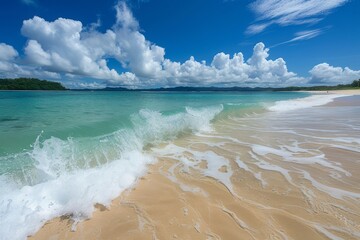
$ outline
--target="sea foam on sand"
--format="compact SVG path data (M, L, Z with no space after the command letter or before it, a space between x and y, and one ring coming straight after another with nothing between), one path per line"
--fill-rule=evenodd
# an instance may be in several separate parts
M348 96L350 95L334 94L320 94L318 95L313 95L308 97L295 99L291 100L279 101L276 102L275 105L271 106L268 108L270 111L274 111L278 112L294 110L312 107L319 106L327 104L331 102L336 98Z

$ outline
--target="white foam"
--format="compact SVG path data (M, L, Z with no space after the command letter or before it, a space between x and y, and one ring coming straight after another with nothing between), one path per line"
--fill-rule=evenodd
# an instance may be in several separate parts
M318 231L324 235L329 239L336 240L344 240L344 238L339 237L335 235L325 228L319 225L320 224L315 224L314 226Z
M257 162L254 162L255 165L264 170L266 170L278 172L283 175L286 180L291 184L293 184L292 179L292 178L289 173L290 171L287 170L279 166L269 163L264 160L260 159L256 154L251 151L249 151L250 156Z
M323 192L330 195L335 198L340 199L347 197L355 199L360 199L360 193L352 192L346 190L340 189L333 187L328 186L317 181L311 176L308 172L302 171L304 178L311 182L314 187Z
M235 160L239 168L240 168L250 173L252 173L255 178L261 182L262 187L264 187L268 184L267 183L262 177L262 176L261 172L255 173L257 172L252 171L244 162L240 160L240 157L236 157L236 160Z
M123 158L102 166L78 171L68 174L63 174L59 177L33 186L25 186L20 189L15 189L0 196L0 215L1 217L0 230L1 239L26 239L27 236L35 233L46 221L59 216L66 215L71 215L74 220L77 221L89 218L94 210L94 204L99 203L109 207L111 200L120 194L124 189L128 188L134 184L135 180L145 172L146 168L146 164L153 162L154 159L139 152L128 152ZM13 230L16 225L16 231Z
M271 111L280 112L294 110L324 105L329 103L333 101L336 98L347 96L348 95L332 94L324 94L322 95L314 95L307 97L288 100L275 102L275 105L269 107L267 108Z
M352 176L349 172L338 166L326 159L325 154L321 154L314 156L302 157L298 157L297 154L302 153L307 153L307 150L297 147L283 147L279 149L276 149L271 147L260 145L254 144L252 147L252 151L258 155L262 156L266 156L267 154L271 154L276 155L281 157L283 161L290 162L292 162L300 164L318 164L325 167L335 170L344 174L347 176ZM292 150L294 151L289 151L285 149L287 148Z
M203 196L207 196L207 193L206 193L201 189L197 187L187 185L183 183L178 180L175 174L175 169L182 166L180 161L179 163L175 164L169 168L167 172L163 173L162 171L162 174L168 178L171 181L176 184L180 187L182 191L186 192L199 193L203 195Z
M155 143L176 138L178 134L188 131L194 132L201 131L211 131L211 120L223 110L223 105L217 105L204 108L194 108L186 107L184 112L182 112L170 115L165 115L160 112L147 109L142 109L139 113L132 116L132 120L137 137L143 141L148 142Z
M30 164L25 168L19 167L12 172L0 176L0 239L25 239L30 235L35 233L48 220L68 214L76 222L91 217L95 204L99 203L109 207L112 200L124 190L130 187L135 183L137 178L144 174L146 170L146 165L154 162L155 158L143 152L145 145L171 140L183 132L211 131L211 120L223 110L223 105L200 109L188 108L183 112L170 115L165 115L159 112L144 109L132 116L132 128L122 129L113 133L95 138L61 139L54 137L41 141L40 135L33 144L33 149L23 154L11 156L7 160L18 160L25 161ZM13 230L16 225L16 231Z
M204 131L212 131L211 125L209 123L209 118L210 120L212 119L221 112L222 112L224 108L222 104L219 105L205 108L197 108L197 109L189 107L186 107L186 111L191 117L196 119L197 126L196 124L197 129Z
M206 151L202 152L184 148L173 144L170 144L165 147L160 149L153 148L153 152L162 157L165 156L181 162L183 163L183 171L189 172L189 168L195 169L204 175L212 178L216 180L225 186L230 192L230 193L234 194L233 187L232 183L230 179L233 173L232 169L230 168L230 164L229 160L219 155L212 151ZM204 169L198 166L203 161L207 162L207 167ZM224 166L226 167L226 171L219 170ZM190 153L192 157L188 157L186 153Z

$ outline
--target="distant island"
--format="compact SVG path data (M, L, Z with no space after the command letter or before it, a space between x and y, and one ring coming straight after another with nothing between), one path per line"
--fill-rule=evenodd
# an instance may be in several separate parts
M264 87L254 87L256 88L248 87L185 87L183 86L167 88L137 89L130 89L122 87L108 87L100 89L67 89L59 83L46 80L41 80L34 78L18 78L16 79L0 79L0 90L61 90L84 91L175 91L186 91L184 92L195 91L201 92L204 91L322 91L337 90L356 89L360 89L360 80L355 80L350 84L342 84L335 86L321 86L299 87L294 86L278 88Z
M67 90L66 88L59 83L45 80L41 80L34 78L18 78L16 79L0 79L0 90Z

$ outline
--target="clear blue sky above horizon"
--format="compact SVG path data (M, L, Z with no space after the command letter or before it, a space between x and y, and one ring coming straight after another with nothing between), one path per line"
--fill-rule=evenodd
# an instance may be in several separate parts
M323 1L305 0L299 1L269 0L245 1L239 0L146 0L122 1L106 0L100 1L70 0L56 1L34 0L2 1L0 14L0 56L0 77L12 77L33 75L58 80L71 87L100 87L108 85L140 87L187 85L210 85L229 86L233 85L268 86L327 84L345 83L360 77L360 0L335 0ZM60 45L43 34L44 26L58 30L55 23L59 18L75 20L83 24L78 39L59 50ZM115 34L113 48L105 50L102 44L109 44L99 36L109 30ZM243 54L242 64L236 65L233 55L240 52ZM55 56L61 56L62 62L67 61L72 68L61 67ZM96 48L102 48L100 55L91 53L94 46L88 42L97 43ZM31 21L25 27L24 20L34 20L34 15L42 18L45 22ZM88 60L95 66L89 70L83 66ZM84 53L90 60L75 56ZM40 56L49 60L45 63L37 58ZM60 31L65 40L67 32ZM71 50L71 44L80 48ZM107 67L100 61L105 60ZM156 48L164 49L163 53ZM13 73L18 70L19 74Z

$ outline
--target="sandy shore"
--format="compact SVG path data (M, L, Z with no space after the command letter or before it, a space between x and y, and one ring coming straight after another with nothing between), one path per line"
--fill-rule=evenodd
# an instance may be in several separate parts
M296 144L287 147L307 148L310 150L294 154L291 158L312 159L321 152L332 165L326 167L320 164L309 165L283 161L277 154L255 155L251 152L260 137L253 133L261 129L266 130L268 122L257 122L251 119L241 120L235 119L216 126L216 134L209 136L189 136L176 140L174 145L193 150L181 154L189 159L189 166L174 159L175 154L162 154L157 163L149 167L148 173L137 182L133 188L128 190L112 202L109 208L99 205L91 218L76 225L76 231L72 231L73 221L68 217L57 218L45 224L42 229L28 239L287 239L330 239L336 237L340 239L360 239L360 216L359 193L360 173L359 152L351 151L352 143L347 144L345 149L337 147L331 142L325 142L311 138L311 144L304 134L300 135L284 132L261 132L261 142L274 144L282 140L286 143L296 140ZM215 155L227 159L227 164L221 165L218 169L221 181L215 177L206 176L206 170L211 168L210 162L196 157L196 153L208 153L209 149ZM360 95L360 90L317 92L323 94ZM340 99L328 105L334 107L349 106L359 104L358 100L345 103ZM335 194L328 194L325 189L336 189L346 197L339 197ZM254 157L265 158L266 162L255 161ZM231 186L226 183L226 175L231 181ZM318 136L324 138L328 137L320 132ZM308 127L306 123L302 123L304 129ZM249 126L245 129L238 126ZM221 136L228 136L225 140Z
M360 95L360 89L353 89L351 90L338 90L322 91L303 91L306 92L314 94L332 94L349 95Z

